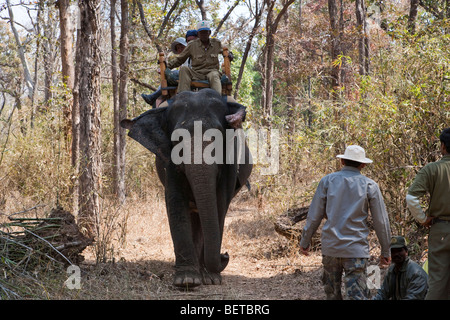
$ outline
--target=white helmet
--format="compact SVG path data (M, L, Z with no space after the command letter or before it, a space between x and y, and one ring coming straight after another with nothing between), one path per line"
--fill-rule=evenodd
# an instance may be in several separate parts
M176 45L179 44L180 44L186 47L187 46L187 42L186 42L185 38L180 37L178 38L174 41L172 42L171 47L171 51L176 54L177 54L176 49Z

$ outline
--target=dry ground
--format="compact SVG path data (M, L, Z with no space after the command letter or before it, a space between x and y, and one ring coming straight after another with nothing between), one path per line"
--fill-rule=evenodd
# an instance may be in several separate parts
M214 300L219 299L236 300L317 300L325 298L322 285L320 280L322 272L320 249L308 256L299 255L297 244L274 232L274 221L282 212L282 204L265 203L261 198L257 199L242 191L232 203L226 219L222 250L230 254L230 262L222 274L224 284L217 286L202 286L189 290L181 290L172 286L174 255L164 201L160 192L156 191L145 200L137 200L129 199L122 209L108 209L116 215L112 228L115 232L111 240L101 240L108 245L109 262L97 263L93 247L88 247L83 253L86 260L79 265L81 270L81 289L69 289L64 283L69 275L62 270L35 274L37 281L15 279L14 286L25 288L23 298L107 300L114 299L179 300ZM377 244L370 244L375 249L370 252L376 255ZM14 212L12 208L6 212Z
M265 299L282 300L305 299L324 299L324 293L320 282L321 270L321 262L320 251L308 257L300 256L294 244L274 231L273 215L261 208L256 199L244 199L245 195L234 200L227 215L222 251L230 254L230 261L223 273L223 284L219 286L201 286L188 291L176 289L171 285L174 261L174 254L163 200L156 196L145 204L128 202L127 207L128 212L126 242L121 245L115 245L116 263L96 264L92 251L85 252L86 260L82 267L82 290L70 294L83 299Z

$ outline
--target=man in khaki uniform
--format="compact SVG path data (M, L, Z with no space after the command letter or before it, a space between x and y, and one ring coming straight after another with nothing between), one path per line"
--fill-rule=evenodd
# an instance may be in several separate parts
M427 300L448 299L450 292L450 128L445 128L440 135L440 150L443 156L441 160L427 164L417 174L407 193L406 200L409 209L416 220L426 227L430 227L430 231L428 240L429 250L428 264L429 280L429 290L426 297ZM420 198L427 194L430 194L429 208L427 213L423 212L420 203Z
M202 21L197 24L198 32L198 39L191 41L181 54L171 61L167 63L167 68L171 69L180 66L189 58L191 58L191 67L181 66L179 74L179 80L177 92L187 91L191 91L191 80L208 80L211 88L222 94L222 88L220 78L221 77L219 59L219 54L222 54L222 45L220 41L210 37L211 31L209 21Z

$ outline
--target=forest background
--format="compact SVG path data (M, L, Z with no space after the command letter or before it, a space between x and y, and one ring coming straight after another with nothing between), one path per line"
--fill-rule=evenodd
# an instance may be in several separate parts
M233 52L232 73L234 97L248 108L246 128L278 129L280 133L279 170L276 175L262 175L258 164L252 174L250 195L261 206L270 206L271 220L290 208L307 206L321 177L338 169L340 165L335 157L351 144L362 145L373 162L363 173L379 182L390 217L393 233L405 235L412 243L412 253L420 254L426 246L426 230L417 224L406 209L405 192L419 169L440 157L437 137L442 129L449 126L450 108L450 2L445 0L238 0L232 1L178 0L154 1L140 0L80 1L60 0L56 1L0 0L0 212L3 217L32 208L60 206L74 214L84 231L97 239L95 254L98 262L114 258L114 249L110 242L113 233L120 229L125 237L127 216L122 208L131 202L145 203L156 194L162 197L162 190L157 178L152 154L126 137L126 132L118 126L119 119L135 117L149 108L141 98L140 93L150 93L159 86L158 52L169 54L170 43L204 19L212 21L214 35Z

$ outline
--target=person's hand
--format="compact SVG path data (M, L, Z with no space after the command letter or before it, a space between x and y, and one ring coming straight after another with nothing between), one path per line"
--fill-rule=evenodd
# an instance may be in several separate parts
M310 255L309 254L309 248L310 247L304 248L300 246L300 253L306 256Z
M391 259L392 258L388 257L380 256L380 259L379 264L380 268L384 268L389 267Z
M431 226L433 219L433 217L427 217L425 221L426 222L421 223L421 225L427 228L429 228Z
M232 52L230 50L228 53L229 60L231 63L234 59L234 56Z

